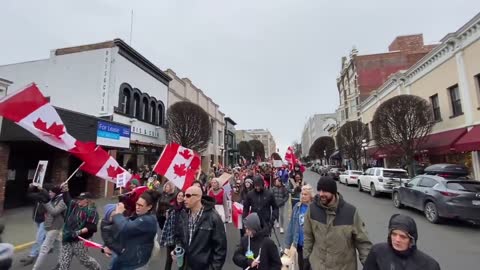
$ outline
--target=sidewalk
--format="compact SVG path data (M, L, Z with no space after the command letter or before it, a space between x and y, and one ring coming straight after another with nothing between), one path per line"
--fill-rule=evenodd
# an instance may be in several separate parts
M36 232L36 226L32 219L33 206L29 206L13 209L5 210L3 215L1 219L3 220L5 226L5 230L3 234L2 233L3 242L10 243L15 246L16 251L22 250L28 248L32 245L35 240ZM105 204L112 203L116 203L118 202L117 198L100 198L95 200L96 205L98 213L103 217L103 208Z

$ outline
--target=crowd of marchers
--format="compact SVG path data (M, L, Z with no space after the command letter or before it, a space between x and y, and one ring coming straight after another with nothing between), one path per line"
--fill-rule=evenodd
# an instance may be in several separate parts
M225 228L232 219L241 219L239 230L241 238L236 247L232 260L241 269L287 269L292 266L301 270L357 270L357 258L366 270L440 269L439 264L428 255L417 249L418 234L415 221L408 216L396 214L391 217L386 234L386 242L372 245L368 237L367 229L357 209L337 191L337 184L330 176L321 176L315 188L304 183L302 168L297 165L290 170L286 167L277 168L253 164L232 168L214 168L209 174L201 173L189 188L180 191L167 178L151 173L145 177L132 178L117 204L108 204L104 207L103 216L99 215L92 196L87 191L72 199L67 183L59 186L30 187L29 197L36 202L33 218L37 228L36 240L27 257L21 261L25 266L32 265L34 269L44 269L45 260L57 260L56 269L68 270L75 256L85 268L94 270L101 269L123 270L148 269L152 266L150 261L156 245L165 247L166 252L160 255L166 257L164 269L200 270L209 269L222 269L227 258L227 241ZM12 245L1 243L0 248L0 269L10 269L13 254ZM88 248L96 245L107 256L111 258L109 265L102 266L88 253ZM99 230L103 241L101 245L88 241ZM240 217L234 217L233 204L243 205L243 212ZM278 242L277 229L285 235L283 243ZM232 175L226 183L220 180L225 174ZM53 249L60 250L57 258L50 254Z

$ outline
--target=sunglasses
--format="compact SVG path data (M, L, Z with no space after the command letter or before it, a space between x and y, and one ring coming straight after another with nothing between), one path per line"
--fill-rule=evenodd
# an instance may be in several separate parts
M198 194L185 194L186 199L187 198L191 198L193 196L198 196Z

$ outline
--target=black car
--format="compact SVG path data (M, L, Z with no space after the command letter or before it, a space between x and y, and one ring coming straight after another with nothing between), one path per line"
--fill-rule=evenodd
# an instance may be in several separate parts
M414 178L410 181L399 187L394 188L392 195L393 203L395 207L399 208L406 206L414 208L424 212L425 217L432 223L437 223L443 218L460 219L476 223L480 223L480 181L467 180L455 178L447 178L437 175L421 175Z

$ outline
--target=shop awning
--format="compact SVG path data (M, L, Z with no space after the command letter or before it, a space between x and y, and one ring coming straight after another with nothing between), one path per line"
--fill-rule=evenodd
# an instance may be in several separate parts
M465 152L476 151L480 151L480 125L476 125L478 126L475 126L458 140L454 146L456 151Z
M421 145L421 149L428 150L428 154L439 155L448 153L455 150L455 143L467 132L467 128L461 128L459 129L451 130L443 132L428 135L425 142Z
M341 154L339 150L336 150L330 157L330 159L339 159L340 161L341 157Z
M368 149L367 150L367 156L368 156L374 159L382 159L393 154L394 151L390 149L381 148L377 147L372 147Z

